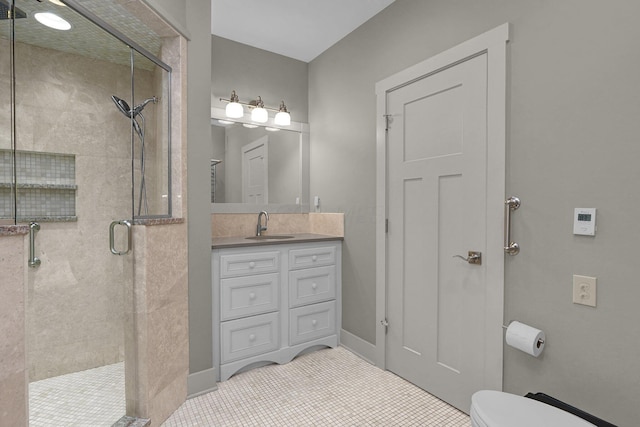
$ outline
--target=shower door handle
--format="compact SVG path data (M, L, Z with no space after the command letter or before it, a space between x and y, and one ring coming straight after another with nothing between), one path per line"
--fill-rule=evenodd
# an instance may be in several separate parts
M31 222L29 226L29 254L28 267L35 268L41 265L41 260L35 256L36 251L35 250L35 238L36 232L40 230L40 225L35 222Z
M110 224L109 233L110 250L112 254L121 256L127 254L131 251L132 243L132 232L131 223L126 220L121 220L119 221L114 221ZM115 247L115 227L119 225L125 226L127 229L127 246L125 251L118 251Z

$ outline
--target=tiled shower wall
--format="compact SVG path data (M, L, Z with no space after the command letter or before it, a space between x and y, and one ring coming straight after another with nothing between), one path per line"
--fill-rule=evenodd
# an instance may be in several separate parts
M131 166L130 123L114 106L110 96L130 93L130 67L18 43L16 47L16 146L19 151L63 154L75 158L75 172L77 191L75 211L77 222L43 222L36 238L36 254L43 262L37 269L28 269L26 277L26 329L29 378L35 380L122 361L124 350L125 307L124 286L131 285L133 268L121 258L110 254L108 231L111 220L131 218ZM154 91L151 72L136 70L139 96L152 95ZM9 78L5 55L0 55L0 90L8 86ZM0 136L0 148L8 149L6 140ZM154 125L148 115L147 126Z
M75 155L30 152L16 151L16 180L18 191L18 203L17 210L18 222L29 221L62 221L75 220L76 187L75 182ZM14 217L13 193L11 188L13 164L12 152L8 150L0 150L0 219L10 219Z

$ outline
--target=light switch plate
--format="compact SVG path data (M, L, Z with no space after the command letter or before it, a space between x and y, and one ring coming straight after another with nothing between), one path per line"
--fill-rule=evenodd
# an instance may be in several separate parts
M573 303L596 307L596 285L597 279L594 277L575 275L573 275Z

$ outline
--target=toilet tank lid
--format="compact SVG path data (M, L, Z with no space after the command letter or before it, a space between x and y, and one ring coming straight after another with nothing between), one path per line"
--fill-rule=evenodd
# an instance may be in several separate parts
M594 425L570 413L541 402L524 397L508 393L490 390L483 390L472 394L472 407L479 418L489 427L511 427L515 426L524 427L593 427Z

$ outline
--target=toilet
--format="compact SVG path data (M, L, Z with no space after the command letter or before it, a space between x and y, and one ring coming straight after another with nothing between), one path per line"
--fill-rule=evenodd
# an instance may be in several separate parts
M503 392L488 390L482 390L473 394L470 415L472 427L593 427L594 425L572 414L542 402L528 398Z

